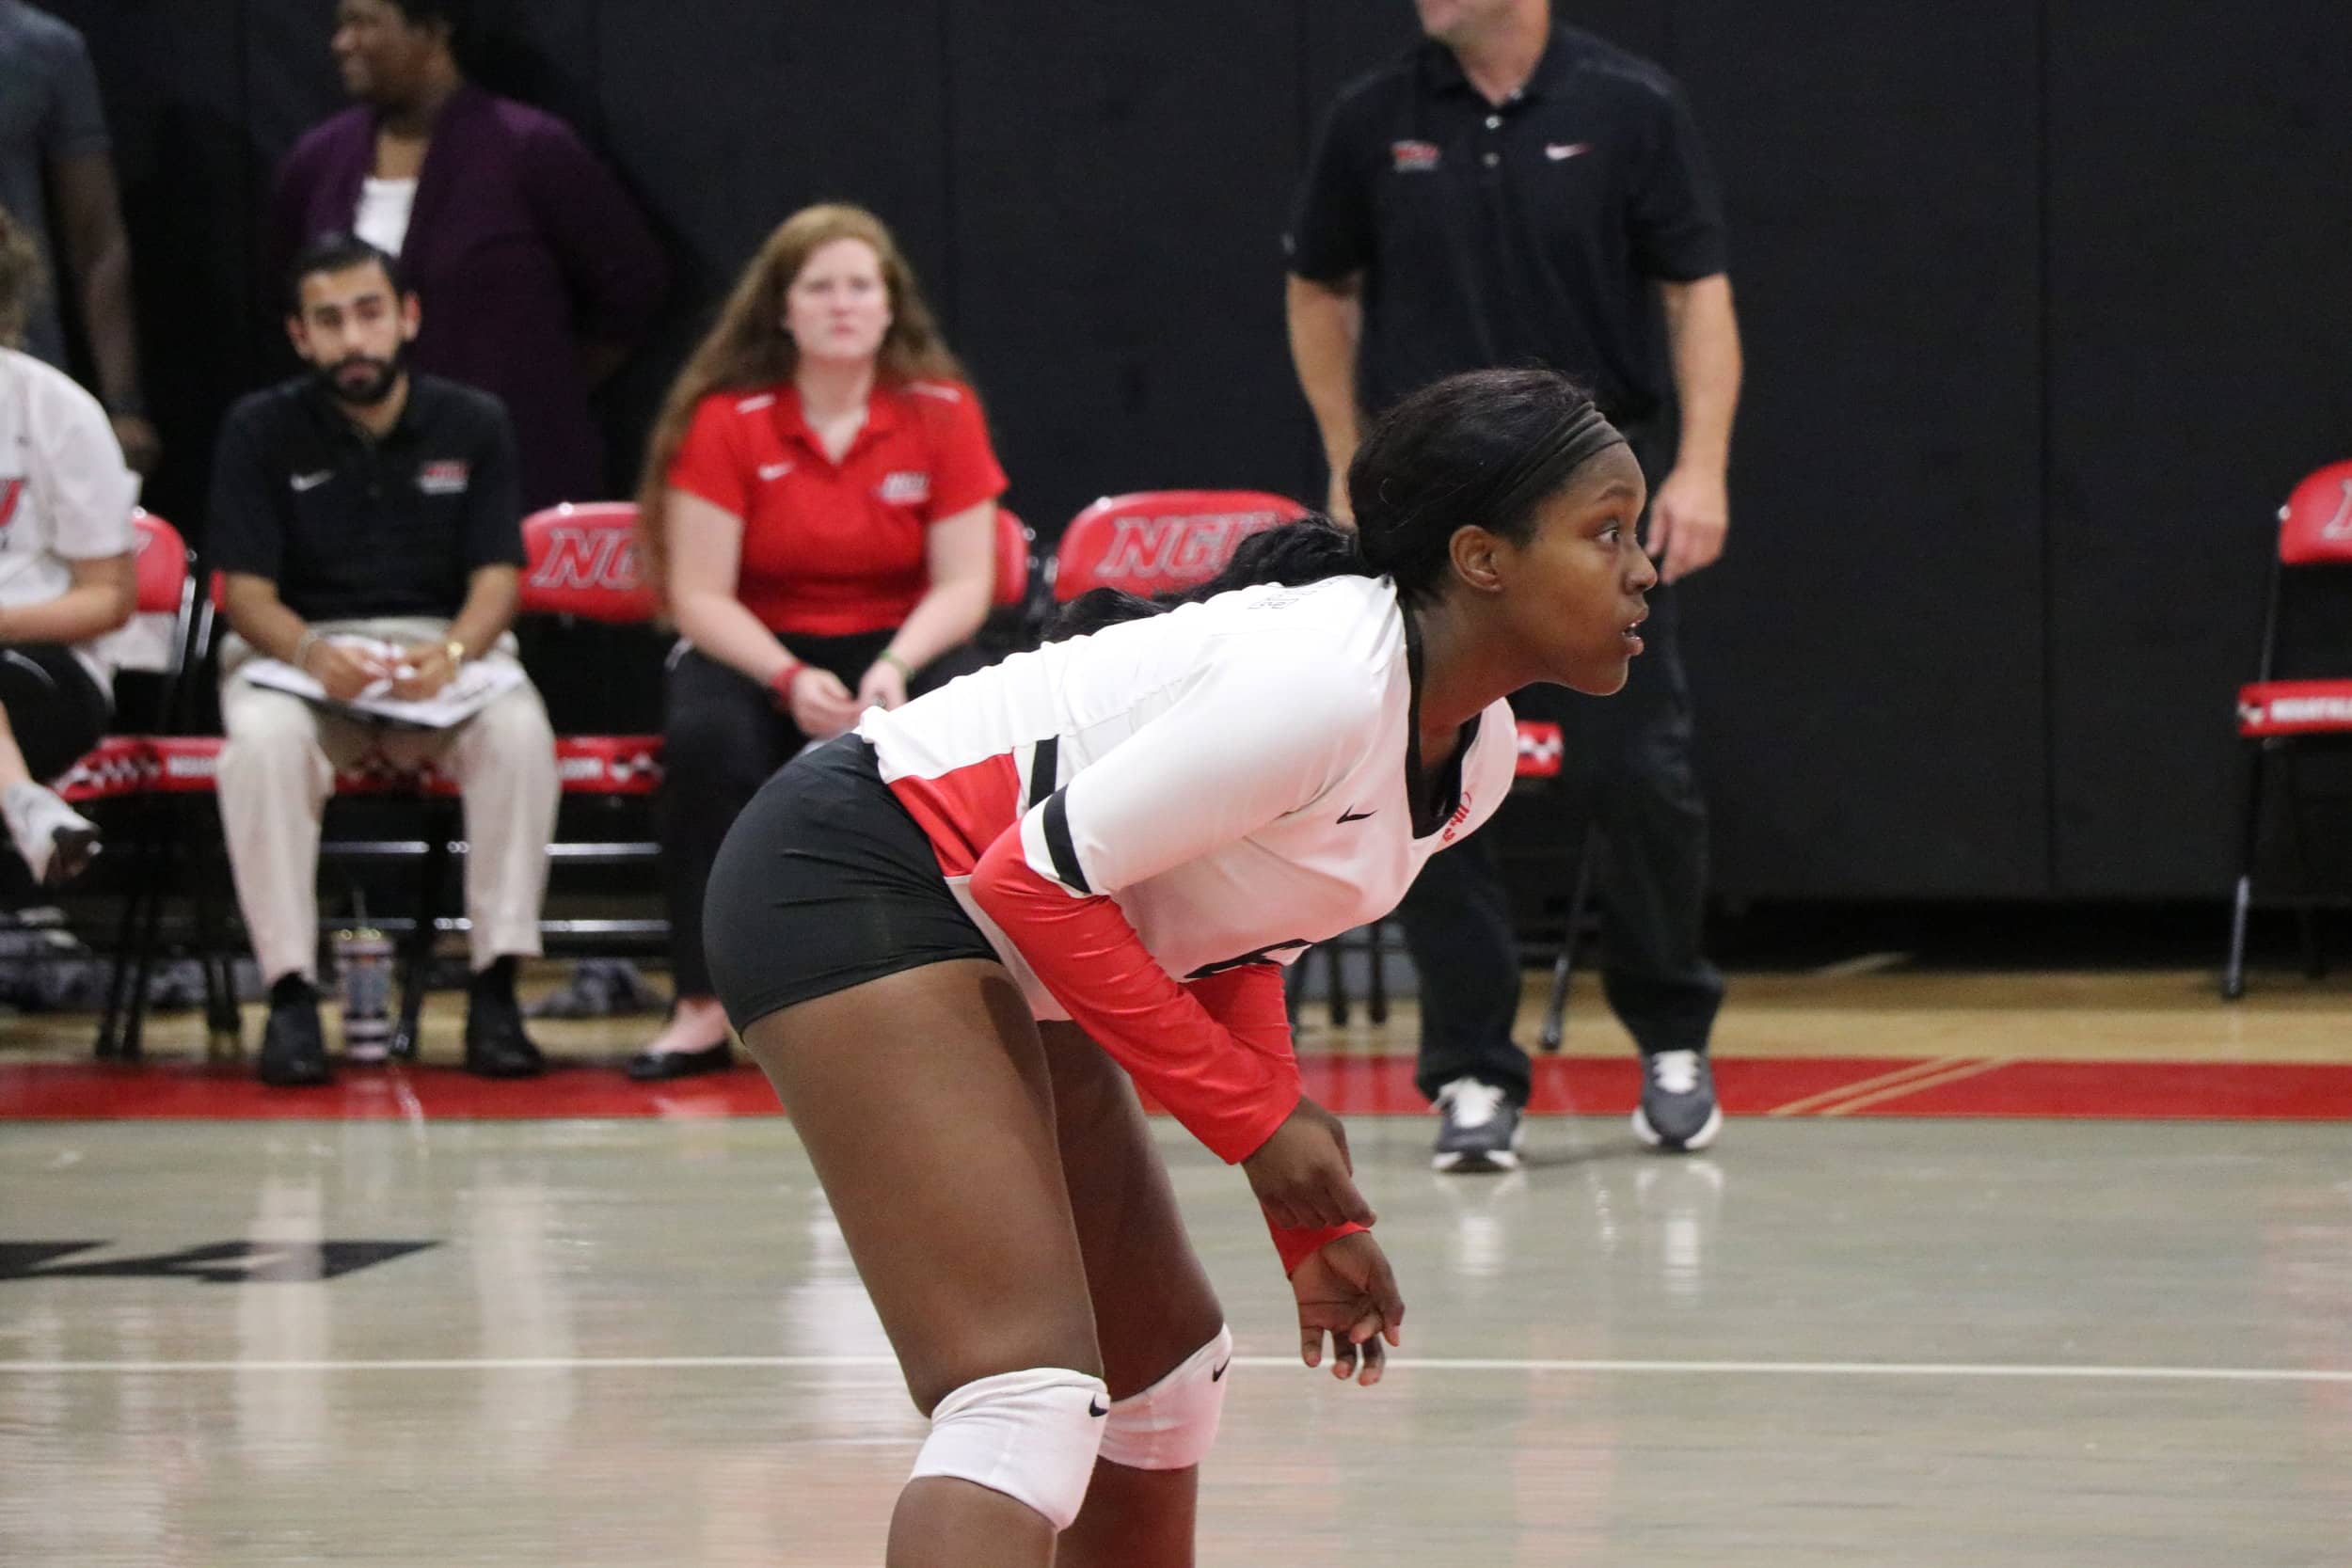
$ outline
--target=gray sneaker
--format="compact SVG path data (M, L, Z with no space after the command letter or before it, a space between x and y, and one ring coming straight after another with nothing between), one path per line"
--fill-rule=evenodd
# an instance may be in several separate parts
M1640 1103L1632 1117L1633 1132L1646 1146L1668 1151L1698 1150L1708 1146L1719 1133L1724 1119L1715 1095L1710 1065L1705 1053L1687 1049L1645 1054L1645 1077Z
M1447 1084L1439 1090L1435 1108L1442 1119L1432 1162L1434 1170L1451 1173L1513 1171L1520 1165L1521 1114L1502 1089L1466 1076Z

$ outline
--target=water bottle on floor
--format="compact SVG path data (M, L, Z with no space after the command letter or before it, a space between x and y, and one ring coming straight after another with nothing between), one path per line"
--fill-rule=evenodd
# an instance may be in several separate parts
M335 947L342 997L344 1044L347 1059L355 1063L381 1063L389 1054L393 1030L390 1003L393 947L387 934L369 926L337 933Z

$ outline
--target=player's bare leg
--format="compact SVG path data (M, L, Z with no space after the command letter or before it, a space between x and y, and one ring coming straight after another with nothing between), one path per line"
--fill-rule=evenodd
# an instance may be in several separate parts
M745 1044L773 1082L815 1167L918 1405L929 1416L944 1397L977 1380L1027 1369L1058 1368L1099 1376L1102 1370L1083 1264L1057 1148L1047 1069L1036 1028L1011 977L996 963L963 958L901 973L768 1015L745 1030ZM891 1524L886 1568L1043 1568L1054 1560L1054 1528L1044 1514L1003 1493L951 1476L914 1479L900 1495Z
M1062 1167L1080 1242L1107 1383L1114 1400L1125 1399L1155 1384L1218 1334L1223 1312L1183 1227L1170 1184L1130 1083L1122 1070L1074 1024L1040 1024L1052 1081ZM1199 1468L1140 1469L1099 1459L1082 1513L1060 1539L1055 1568L1192 1568Z

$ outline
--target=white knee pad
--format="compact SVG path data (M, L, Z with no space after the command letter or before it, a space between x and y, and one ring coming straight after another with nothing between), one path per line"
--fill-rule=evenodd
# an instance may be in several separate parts
M1127 1467L1148 1470L1175 1470L1196 1466L1208 1455L1217 1433L1233 1342L1229 1328L1221 1327L1216 1337L1152 1386L1114 1403L1105 1424L1100 1457Z
M1047 1518L1057 1531L1068 1528L1080 1511L1102 1440L1110 1402L1106 1385L1099 1378L1072 1370L1047 1368L998 1374L968 1383L941 1399L932 1415L932 1431L918 1454L913 1478L941 1476L964 1480L1015 1498Z

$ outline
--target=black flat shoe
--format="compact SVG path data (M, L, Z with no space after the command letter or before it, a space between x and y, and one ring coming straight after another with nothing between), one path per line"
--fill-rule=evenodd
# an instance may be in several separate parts
M625 1071L629 1079L640 1082L658 1082L724 1070L733 1066L729 1043L723 1040L712 1046L697 1051L658 1053L648 1050L639 1052L628 1061Z

